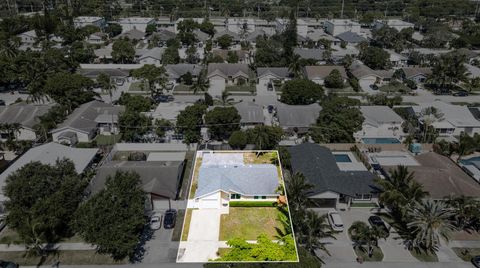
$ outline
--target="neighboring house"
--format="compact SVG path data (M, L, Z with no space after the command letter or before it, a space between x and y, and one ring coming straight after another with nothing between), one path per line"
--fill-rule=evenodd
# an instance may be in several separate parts
M113 52L112 45L109 45L103 48L97 49L94 50L94 54L96 57L98 62L99 61L105 62L110 62L113 60L112 55L112 50Z
M142 40L145 38L146 34L145 32L137 29L131 29L131 30L124 32L117 36L113 38L116 39L127 39L137 41Z
M91 142L98 134L109 135L118 133L118 126L117 128L119 114L124 111L124 106L116 106L98 101L94 100L80 106L71 113L65 120L65 121L58 125L57 128L51 131L53 141L60 143L65 143L71 145L75 144L78 142Z
M348 32L344 32L336 36L336 38L349 44L357 44L368 41L367 40L367 39L361 36L357 33L356 32L346 31Z
M401 30L409 28L414 28L414 24L409 22L404 21L397 19L390 19L386 20L376 20L374 24L374 28L376 29L380 29L386 26L393 28L400 32Z
M198 30L194 30L193 32L195 36L196 40L199 44L203 44L207 42L206 41L210 39L210 36L207 34L197 29Z
M464 65L467 69L467 77L471 79L479 78L480 76L480 68L476 66L469 64L465 63Z
M50 142L30 149L13 162L11 164L4 172L0 174L0 202L6 201L7 197L2 193L8 176L25 166L27 164L33 162L39 162L43 164L54 165L56 164L57 160L68 159L72 161L76 172L80 174L92 163L99 149L95 148L82 149L65 146L54 142Z
M24 46L33 46L37 41L37 35L34 29L26 32L18 34L17 37L21 38L20 39L21 44Z
M323 39L326 40L330 41L333 46L338 45L340 42L341 41L337 38L327 34L325 32L323 29L315 29L313 30L309 30L306 37L308 41L314 42L314 46L316 47L320 46L320 45L319 41Z
M419 123L423 126L425 119L432 121L431 125L436 131L441 139L454 139L463 133L472 136L477 133L480 134L480 121L475 118L470 111L467 106L459 105L454 105L439 101L435 101L430 103L420 103L411 107L413 111L419 120ZM439 118L429 115L424 115L425 108L433 107L436 108L439 114Z
M252 46L255 46L257 38L265 36L269 36L264 30L260 29L256 29L256 30L252 32L247 34L244 39L252 44Z
M264 111L262 106L252 102L246 102L244 101L234 105L238 112L241 117L240 123L242 128L250 128L254 127L258 125L263 125L265 121L264 112Z
M122 27L122 33L124 33L133 30L138 30L145 33L148 25L155 25L155 22L156 23L154 18L153 18L132 17L128 18L123 18L118 21L118 22Z
M460 197L462 196L476 198L476 199L480 198L480 184L467 174L453 161L449 158L433 152L428 152L415 156L415 160L421 165L413 166L408 166L409 171L413 173L415 180L423 186L423 189L429 193L429 197L435 200L444 200L451 197ZM384 167L384 169L391 172L397 168L393 166Z
M360 110L364 118L362 125L362 129L354 134L354 136L357 142L361 142L363 138L393 138L398 139L400 142L406 134L403 131L402 125L404 120L389 107L387 106L360 106Z
M245 33L250 33L254 31L255 31L255 26L254 19L250 18L228 18L227 21L226 27L228 31L235 33L241 36Z
M302 19L297 19L297 34L303 37L306 37L308 32L308 24ZM281 33L285 31L286 30L289 23L289 19L279 18L278 18L275 20L276 30L277 33Z
M204 151L201 164L198 175L198 183L194 198L194 208L205 209L222 209L222 213L228 213L229 202L237 200L254 202L255 201L276 201L278 196L276 190L279 185L279 174L275 165L271 164L244 164L243 153L217 153Z
M214 57L217 56L221 57L224 61L227 61L228 57L228 53L231 52L236 54L238 58L238 63L248 63L249 59L250 59L249 54L249 52L245 50L239 50L219 49L213 49L212 52L211 52Z
M86 41L90 44L103 44L108 38L108 34L100 32L96 32L88 36Z
M386 50L389 54L389 60L392 66L395 67L404 67L408 65L407 63L408 61L408 57L405 56L395 52L396 51L386 49L385 52Z
M136 50L136 58L138 63L140 64L144 64L161 65L162 56L164 52L165 48L155 47L151 49L142 49Z
M165 29L159 29L159 30L151 34L148 38L149 43L151 43L153 39L154 40L158 40L158 43L156 44L152 44L155 46L159 46L161 47L166 46L168 40L174 39L176 36L177 35L173 32Z
M374 181L375 176L366 169L361 162L357 162L354 156L346 152L339 153L350 160L351 163L337 162L335 155L327 148L317 144L309 143L302 144L287 148L290 154L290 159L293 173L303 173L307 183L313 185L313 189L308 192L307 196L313 203L313 207L342 209L349 208L352 203L376 203L378 200L375 190Z
M132 161L110 161L97 168L95 176L92 180L89 189L93 195L104 189L108 177L114 176L117 171L130 172L134 172L140 176L140 186L144 192L148 195L148 202L146 204L146 210L159 210L163 208L164 201L173 200L177 199L181 183L184 170L184 160L178 161L161 161L168 157L172 153L156 153L162 160ZM183 151L183 159L185 159L185 154ZM160 157L165 154L167 157ZM153 154L150 152L149 156Z
M80 28L91 25L94 26L95 26L101 29L105 27L106 22L104 18L100 17L90 16L80 16L73 19L74 27L76 28Z
M213 40L217 42L218 38L223 37L221 36L227 35L231 37L232 37L232 44L237 44L240 42L241 38L242 37L238 34L234 32L227 30L219 32L218 32L213 36Z
M342 33L347 32L360 33L360 31L361 25L358 23L351 20L345 19L331 19L333 20L328 20L324 22L324 27L325 31L333 36L337 36Z
M295 134L303 134L307 132L312 124L316 123L320 112L322 108L318 103L307 105L290 105L279 103L276 108L277 110L277 116L280 127L287 133L292 135Z
M424 83L432 73L432 72L431 68L427 67L405 67L400 69L404 70L403 71L405 75L405 79L414 81L418 84L420 83Z
M161 17L157 17L156 20L157 28L160 28L175 32L175 24L176 22L172 20L173 19L169 16L159 16Z
M208 66L207 78L209 79L211 83L223 85L223 88L227 84L231 85L232 84L238 84L242 78L244 82L248 83L250 79L250 72L249 68L247 64L241 64L219 63L209 63Z
M296 54L300 56L300 58L307 60L312 60L316 62L318 64L325 64L324 55L324 49L317 48L309 49L300 48L296 47L295 49L294 47L294 54Z
M291 76L290 72L289 72L288 68L284 67L258 67L257 70L257 83L265 86L269 83L275 81L283 82L287 80L290 80Z
M321 65L319 66L305 66L305 74L308 79L320 85L324 85L324 81L327 76L334 70L338 70L340 73L344 83L346 83L348 78L345 68L342 66L337 66Z
M77 71L84 76L89 78L93 80L96 80L98 76L102 73L104 73L110 76L110 77L118 86L123 85L123 83L127 80L130 75L130 70L126 69L111 68L91 69L81 68Z
M193 64L169 64L164 66L168 75L168 79L172 82L176 83L180 83L181 77L189 72L192 76L193 80L196 80L202 69L203 68L199 65Z
M47 113L53 105L29 104L23 102L5 106L0 106L0 124L19 124L20 126L19 131L14 133L17 140L25 140L34 141L39 138L36 133L34 128L36 124L40 123L39 117ZM7 133L5 133L0 130L0 141L4 141L8 138Z
M374 84L379 83L383 78L375 71L370 68L359 61L354 61L351 66L350 65L349 71L353 77L355 77L359 82L362 88L366 86L367 87Z

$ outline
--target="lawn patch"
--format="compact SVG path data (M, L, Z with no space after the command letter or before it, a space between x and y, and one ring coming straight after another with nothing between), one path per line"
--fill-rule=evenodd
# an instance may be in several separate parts
M256 91L256 87L254 85L250 85L246 84L247 85L227 85L225 90L228 92L246 92L253 93Z
M411 255L421 262L438 262L438 257L435 255L437 254L427 252L423 250L415 250L415 249L410 251Z
M100 146L112 145L115 144L120 141L121 141L122 134L114 135L103 135L99 134L101 135L97 135L95 139L97 145Z
M185 210L183 209L179 209L177 213L176 221L174 231L173 229L172 241L179 241L181 237L182 232L182 228L185 215Z
M148 84L146 83L145 82L142 89L142 82L138 81L136 82L132 82L129 87L128 91L147 91L146 89L148 88Z
M185 218L184 222L182 235L181 238L182 241L187 241L188 237L189 230L192 214L193 209L190 208L186 210Z
M221 257L228 253L230 250L231 252L231 248L218 248L217 255L219 257Z
M451 249L456 253L456 254L458 257L465 261L470 262L473 257L479 255L480 255L480 248L459 248L455 247Z
M46 257L46 259L41 263L41 257L35 256L25 256L26 252L20 251L0 252L0 259L7 260L17 263L20 265L36 265L40 264L45 265L50 265L59 260L61 265L94 265L117 264L127 264L129 260L125 259L120 261L116 261L112 259L109 255L99 254L94 250L71 250L67 251L59 251L57 255L52 254Z
M270 238L275 239L277 233L275 228L283 229L282 225L276 220L280 212L277 208L269 208L263 207L249 208L231 207L229 210L229 214L221 214L220 233L219 241L227 241L233 238L242 238L248 240L256 240L259 235L263 233L267 234Z
M276 201L230 201L229 204L230 207L275 207L277 203Z
M247 152L249 153L244 153L244 160L245 164L272 164L272 162L278 161L278 156L276 152L269 152L258 154L254 152Z
M383 260L384 256L382 250L378 247L374 247L373 252L373 254L371 258L369 257L367 252L357 247L358 248L354 248L355 254L359 257L361 257L364 261L369 262L378 262Z
M191 186L189 196L190 199L193 199L197 188L198 186L198 180L199 172L202 162L202 158L200 157L198 157L195 162L194 171L192 178Z

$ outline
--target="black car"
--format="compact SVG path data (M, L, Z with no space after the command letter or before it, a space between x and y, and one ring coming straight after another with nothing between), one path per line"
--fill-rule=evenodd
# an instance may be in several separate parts
M455 96L464 97L469 95L468 92L463 91L459 91L453 94L453 96Z
M174 97L170 95L158 95L154 97L153 98L156 103L169 102L174 100Z
M169 229L174 228L176 219L176 214L177 214L176 210L172 209L170 209L165 212L164 221L164 227L165 229Z
M13 262L6 261L0 260L0 268L15 268L19 267L19 265Z
M373 84L369 86L371 87L370 88L373 90L378 90L379 88L377 85Z
M0 100L0 106L5 106L6 104L4 100Z
M472 263L475 267L480 268L480 255L476 256L474 256L471 260Z
M368 219L368 221L372 227L376 227L374 226L381 228L386 234L388 238L389 234L389 231L382 219L378 216L370 216Z

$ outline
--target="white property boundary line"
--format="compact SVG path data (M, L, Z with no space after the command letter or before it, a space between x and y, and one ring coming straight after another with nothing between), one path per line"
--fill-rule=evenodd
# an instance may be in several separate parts
M218 153L276 153L278 161L279 170L280 172L281 184L284 190L287 203L289 219L291 224L291 230L294 242L297 259L296 261L238 261L206 262L209 263L299 263L299 256L297 244L294 231L292 218L291 215L289 201L287 193L287 189L285 184L285 180L283 175L283 171L280 158L280 154L278 150L221 150L217 151L203 150L197 150L195 154L195 160L192 171L192 175L190 179L190 186L188 191L187 202L187 206L185 210L184 218L182 226L182 231L180 235L178 251L177 252L176 263L196 263L194 262L179 262L178 260L180 251L180 247L182 242L182 238L185 226L187 212L188 210L188 201L190 197L191 190L193 186L193 179L195 174L195 170L197 166L197 160L200 153L203 154L203 152ZM197 263L203 263L202 261Z

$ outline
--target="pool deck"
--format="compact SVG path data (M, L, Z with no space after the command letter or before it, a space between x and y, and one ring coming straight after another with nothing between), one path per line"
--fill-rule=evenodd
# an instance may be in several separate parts
M368 170L364 165L362 162L358 161L354 154L352 152L346 151L335 151L337 152L332 152L333 155L346 155L350 158L351 162L337 162L337 165L341 171L366 171Z
M419 166L420 164L416 161L414 157L411 153L404 151L380 151L382 152L370 153L368 154L371 163L377 162L383 166L396 166L400 165L407 166Z

